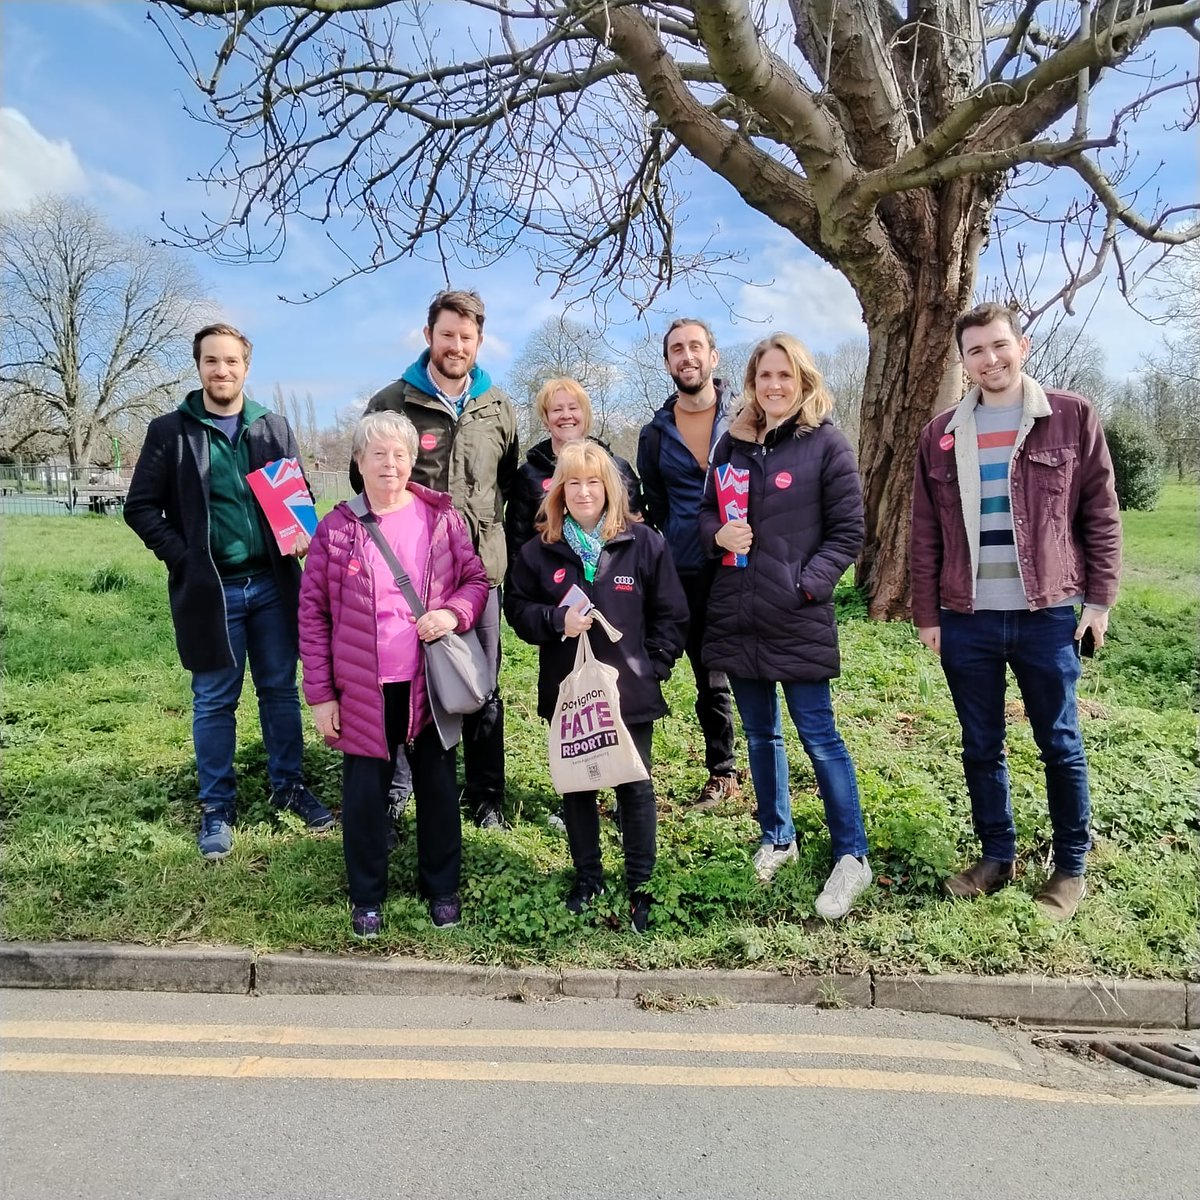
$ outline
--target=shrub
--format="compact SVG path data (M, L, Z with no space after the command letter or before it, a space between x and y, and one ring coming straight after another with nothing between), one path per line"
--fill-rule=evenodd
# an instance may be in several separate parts
M1105 436L1114 466L1116 492L1121 510L1152 511L1157 505L1162 483L1161 468L1163 457L1162 446L1153 430L1142 422L1128 415L1120 414L1109 419L1105 426Z

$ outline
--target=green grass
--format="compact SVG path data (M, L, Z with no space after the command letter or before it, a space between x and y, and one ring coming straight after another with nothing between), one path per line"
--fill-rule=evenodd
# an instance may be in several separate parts
M619 843L605 821L605 864L613 887L587 920L569 917L561 902L571 874L565 843L545 825L554 801L545 764L545 729L533 713L535 654L507 634L503 683L507 704L508 802L517 823L510 833L464 832L464 923L452 933L435 933L415 892L415 831L410 818L393 860L384 934L373 950L468 961L597 966L757 966L812 972L833 968L1197 977L1198 834L1197 821L1196 631L1200 580L1196 554L1197 488L1169 484L1156 512L1127 514L1127 576L1107 646L1085 670L1081 706L1092 771L1096 846L1090 865L1091 894L1074 922L1061 928L1042 920L1030 898L1045 869L1050 837L1040 766L1025 722L1014 719L1009 745L1024 878L1015 888L972 904L951 903L938 895L938 880L975 853L959 757L957 725L940 670L906 625L873 625L848 587L840 597L844 674L835 687L840 724L858 768L877 882L848 921L832 926L814 918L813 903L827 867L828 843L812 773L789 728L787 735L801 858L763 890L749 867L758 828L747 811L691 814L685 805L703 781L701 744L686 665L669 682L672 714L657 726L655 777L661 811L652 936L626 933ZM309 837L290 816L278 821L268 806L265 761L249 684L239 724L240 817L233 855L221 865L205 864L195 851L196 802L188 683L175 655L162 569L118 519L13 517L4 520L3 636L3 937L230 943L259 948L351 949L339 837ZM341 760L309 732L307 769L316 792L336 806Z

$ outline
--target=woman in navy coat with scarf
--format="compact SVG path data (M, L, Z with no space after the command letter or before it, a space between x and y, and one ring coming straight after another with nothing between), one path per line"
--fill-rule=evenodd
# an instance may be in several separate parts
M631 518L627 493L611 457L595 442L576 440L562 446L538 523L540 536L526 542L511 570L504 603L505 615L519 637L539 647L538 714L548 721L553 717L560 683L574 668L578 636L590 636L594 618L584 612L585 601L566 608L562 600L574 585L623 636L613 643L601 630L590 641L596 658L617 668L621 716L649 773L653 722L668 711L660 688L684 648L688 610L682 587L662 535ZM651 780L619 785L615 790L620 810L633 929L642 933L648 925L650 898L644 890L656 860L656 801ZM579 914L603 889L596 791L564 794L563 816L577 880L566 901L568 909Z
M756 794L762 841L753 861L759 878L767 883L784 863L798 859L778 696L779 687L816 776L831 836L833 869L815 907L828 920L842 917L872 880L855 769L834 720L828 681L841 672L833 598L834 588L863 545L864 523L860 481L850 444L828 418L833 402L807 349L792 335L777 333L757 344L746 367L742 408L714 450L700 513L701 540L711 555L744 554L745 566L720 566L710 596L702 656L707 667L727 673L747 737L749 763ZM726 464L745 473L748 490L746 519L723 520L717 493L717 471Z

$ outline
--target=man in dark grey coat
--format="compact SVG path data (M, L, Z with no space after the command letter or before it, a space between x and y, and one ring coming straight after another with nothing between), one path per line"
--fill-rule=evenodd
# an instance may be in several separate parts
M203 388L189 393L178 409L152 421L129 488L124 519L168 569L168 591L180 660L192 676L193 730L202 813L198 844L203 858L216 861L230 854L236 809L236 715L248 657L258 699L274 806L296 812L313 831L332 828L333 817L305 786L303 775L303 729L295 680L298 654L297 613L300 572L296 559L307 550L308 538L301 533L292 556L281 556L265 516L248 487L247 474L279 458L299 456L288 422L245 397L243 387L252 350L248 338L229 325L213 324L197 332L192 348Z

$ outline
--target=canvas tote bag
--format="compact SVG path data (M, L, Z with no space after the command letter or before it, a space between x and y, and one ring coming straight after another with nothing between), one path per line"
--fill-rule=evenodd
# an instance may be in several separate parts
M549 733L550 772L553 786L558 793L590 791L648 779L648 772L621 717L617 669L599 661L592 652L588 634L579 635L574 669L561 683Z

